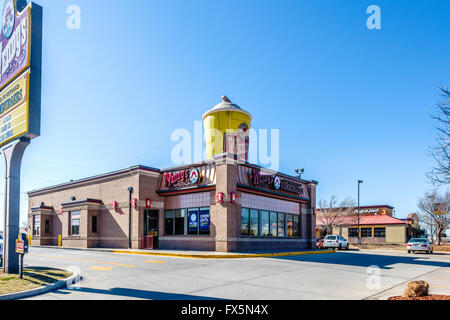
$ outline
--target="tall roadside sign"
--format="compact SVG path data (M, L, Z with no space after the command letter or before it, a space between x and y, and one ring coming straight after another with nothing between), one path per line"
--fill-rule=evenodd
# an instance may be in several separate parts
M0 46L0 147L4 156L6 169L5 204L4 255L3 272L17 274L19 270L19 257L16 251L16 240L19 234L20 212L20 171L23 154L30 141L40 135L41 103L41 76L42 54L42 25L43 11L42 7L34 3L27 4L26 0L5 0L1 13Z

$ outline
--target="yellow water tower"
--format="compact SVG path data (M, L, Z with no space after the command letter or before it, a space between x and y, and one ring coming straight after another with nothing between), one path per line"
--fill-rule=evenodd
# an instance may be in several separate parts
M222 102L203 115L207 153L207 159L212 159L217 155L225 153L237 154L239 160L248 161L249 136L252 118L251 114L230 101L226 96L222 96Z

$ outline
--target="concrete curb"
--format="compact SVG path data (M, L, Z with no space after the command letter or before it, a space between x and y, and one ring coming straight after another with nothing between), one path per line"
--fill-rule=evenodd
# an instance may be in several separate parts
M119 254L144 255L153 256L181 257L186 258L211 259L226 259L249 258L276 257L303 255L319 254L336 253L336 250L318 251L313 251L291 252L274 253L252 254L235 254L231 255L223 254L218 255L212 254L189 254L167 253L138 252L132 252L124 250L116 250L112 253Z
M240 253L232 254L192 254L159 252L143 251L116 250L112 249L104 249L98 248L94 249L86 248L57 247L49 246L32 246L35 248L47 248L65 250L85 251L96 252L102 252L118 254L143 255L150 256L155 256L178 257L187 258L210 259L222 259L245 258L277 257L300 255L321 254L336 253L336 250L317 250L311 251L289 252L262 253L260 254L238 254Z
M77 276L78 275L74 273L69 278L62 280L56 282L46 286L37 288L27 291L19 292L10 294L0 295L0 301L11 300L15 300L22 299L34 296L43 294L63 288L67 287L67 282L72 283L73 281Z

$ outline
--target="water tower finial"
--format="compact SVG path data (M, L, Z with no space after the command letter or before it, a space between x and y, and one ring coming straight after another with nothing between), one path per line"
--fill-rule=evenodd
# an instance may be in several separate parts
M231 103L231 100L226 96L222 96L222 98L223 102L230 103Z

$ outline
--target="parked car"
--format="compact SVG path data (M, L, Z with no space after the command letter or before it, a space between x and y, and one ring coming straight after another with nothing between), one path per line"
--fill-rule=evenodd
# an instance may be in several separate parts
M338 235L327 235L324 239L324 248L329 248L344 249L344 248L348 250L349 248L349 244L347 240L343 237Z
M323 249L324 247L324 238L317 238L316 241L316 248L319 249Z
M432 254L433 252L433 246L428 239L424 238L411 238L407 244L407 252L410 253L414 251L418 251L427 252L428 254Z

